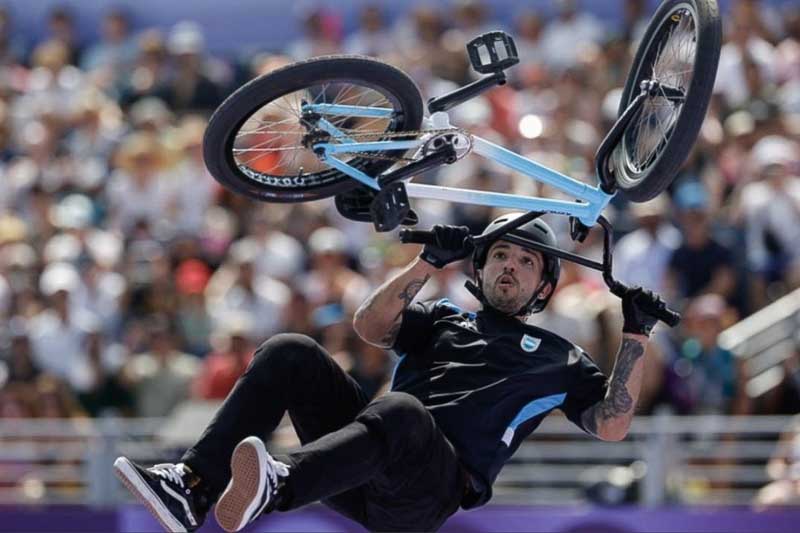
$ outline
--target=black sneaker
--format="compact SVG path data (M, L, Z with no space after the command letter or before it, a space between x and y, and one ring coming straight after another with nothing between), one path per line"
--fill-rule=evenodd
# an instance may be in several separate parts
M217 502L215 510L215 515L220 526L228 532L237 532L261 515L273 511L279 500L279 493L289 472L289 466L272 458L259 438L249 436L239 443L233 453L231 460L231 480Z
M182 464L160 464L146 469L124 457L118 457L114 463L114 470L116 475L128 489L158 520L168 532L193 532L203 524L209 506L206 498L188 486L186 478L189 473Z

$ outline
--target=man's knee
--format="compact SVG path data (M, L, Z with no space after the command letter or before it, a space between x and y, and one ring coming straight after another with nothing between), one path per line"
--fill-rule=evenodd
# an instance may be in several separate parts
M261 344L256 351L250 368L267 369L271 372L279 372L290 373L297 369L307 368L316 364L322 360L324 356L317 343L311 338L305 335L293 333L281 333L273 336Z
M431 415L420 401L415 397L409 394L401 392L390 392L373 401L357 418L368 426L376 428L390 440L399 438L408 439L408 438L426 440L434 427Z

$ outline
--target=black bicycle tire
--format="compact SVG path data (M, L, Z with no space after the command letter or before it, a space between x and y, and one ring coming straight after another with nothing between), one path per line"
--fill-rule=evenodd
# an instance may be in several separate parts
M249 81L229 96L215 111L211 117L204 136L203 147L205 164L212 176L222 185L236 192L260 201L283 203L312 201L329 197L347 191L360 185L357 181L335 169L328 169L315 174L324 175L324 184L287 188L262 183L245 175L233 159L232 147L235 133L253 113L271 101L297 90L331 81L342 82L355 82L388 93L396 99L402 113L392 131L397 132L418 130L424 113L421 95L415 83L401 70L372 58L340 55L319 57L295 63ZM394 164L393 160L356 158L350 164L370 175L379 174Z
M618 146L613 153L612 162L616 183L628 199L637 202L643 202L654 198L670 185L692 149L700 130L710 100L718 66L721 42L721 23L716 0L666 0L659 7L651 19L639 45L622 94L619 110L620 115L639 93L640 70L650 66L645 64L645 59L662 24L676 9L686 5L690 6L696 19L697 37L696 54L691 81L681 110L665 147L655 160L640 176L633 178L627 171L626 156L624 146Z

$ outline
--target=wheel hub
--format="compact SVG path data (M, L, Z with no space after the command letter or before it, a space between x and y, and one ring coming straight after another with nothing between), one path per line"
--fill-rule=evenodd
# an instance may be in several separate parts
M671 102L680 103L685 100L685 93L682 89L670 86L662 83L657 80L643 80L640 85L640 89L652 97L661 96L665 98Z

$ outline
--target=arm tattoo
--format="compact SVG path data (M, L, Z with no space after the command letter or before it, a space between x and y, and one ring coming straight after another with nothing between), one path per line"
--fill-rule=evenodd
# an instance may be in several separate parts
M401 328L402 323L399 319L400 315L398 315L398 319L395 320L391 327L386 333L380 342L383 347L389 348L393 345Z
M402 323L402 313L410 304L416 295L430 278L430 275L426 275L424 278L411 280L401 292L396 296L403 301L403 307L397 314L393 320L392 324L380 342L383 346L388 348L393 345L399 333ZM374 302L369 303L370 307Z
M398 296L398 298L404 301L403 308L408 307L416 295L430 278L430 275L426 275L423 279L416 279L411 281L403 290Z
M640 342L630 339L623 339L623 343L620 349L606 395L603 400L582 413L582 421L587 431L594 435L598 435L598 426L604 422L630 413L634 406L634 402L629 393L626 386L636 361L644 355L644 347Z

